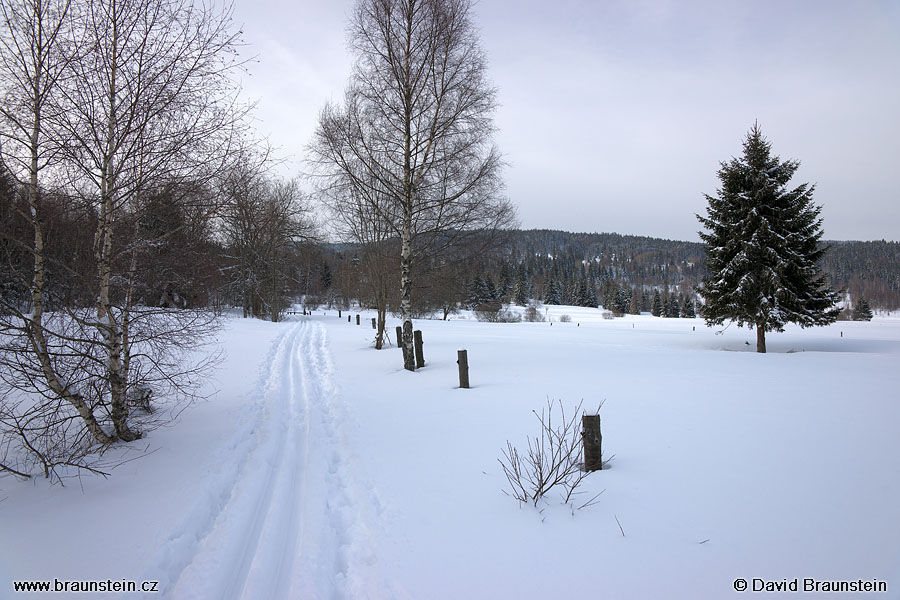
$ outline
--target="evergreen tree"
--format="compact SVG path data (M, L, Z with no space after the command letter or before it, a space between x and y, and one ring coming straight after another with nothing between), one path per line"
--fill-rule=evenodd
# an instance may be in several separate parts
M491 276L490 275L486 275L483 280L483 299L488 302L499 300L500 296Z
M618 285L615 281L607 280L604 285L605 289L603 296L603 308L610 311L614 311L619 289Z
M514 288L513 295L513 299L515 303L520 306L524 306L528 304L528 294L527 285L521 281L517 281Z
M629 299L627 295L625 286L618 287L614 308L615 312L623 314L627 312L629 304Z
M550 305L560 305L560 293L554 279L550 279L547 286L544 297L544 303Z
M573 306L577 306L577 295L578 287L577 283L574 279L570 279L567 283L565 290L565 295L563 304Z
M662 300L658 289L655 289L653 297L651 304L650 311L652 315L657 317L661 316L663 311L662 304Z
M484 285L483 281L479 275L475 275L468 285L467 303L470 309L473 309L487 300L484 297Z
M596 290L596 286L593 279L589 279L587 285L587 306L594 308L598 308L599 304L599 300L597 296Z
M742 157L722 163L717 175L721 183L717 196L705 195L709 203L706 217L696 216L708 231L699 233L706 249L708 274L698 291L706 302L700 312L710 326L728 320L757 329L757 352L766 352L765 331L782 331L784 323L793 322L805 327L832 323L837 317L837 295L828 288L817 263L826 250L818 248L821 231L820 207L812 204L813 187L805 183L790 191L786 187L799 166L799 162L771 155L771 143L764 138L756 123L744 140Z
M873 317L873 313L867 300L862 298L856 302L852 315L853 320L858 321L871 321Z
M499 282L497 291L499 295L499 300L504 301L506 300L513 288L513 281L514 273L508 262L504 261L501 266L499 276Z
M677 294L674 293L669 296L665 309L666 317L673 318L680 318L680 307L679 298Z
M667 318L670 316L670 296L668 288L664 288L661 296L660 309L660 316Z
M632 289L629 307L629 314L640 314L640 295L636 289Z
M696 318L696 311L693 300L690 296L685 296L683 303L681 307L681 316L685 318Z
M517 305L523 306L527 305L529 296L530 296L527 275L524 262L520 262L518 267L517 276L514 291L514 300Z
M588 293L587 283L583 275L579 280L576 296L576 305L584 307L590 306L590 299Z

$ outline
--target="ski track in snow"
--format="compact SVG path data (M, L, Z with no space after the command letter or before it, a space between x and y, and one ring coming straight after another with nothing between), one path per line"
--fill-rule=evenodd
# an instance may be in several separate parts
M158 579L165 598L219 599L296 598L304 599L395 598L381 573L370 524L377 522L381 509L375 490L360 479L356 461L348 450L343 428L346 420L336 385L324 326L303 320L281 335L272 346L251 403L239 414L237 431L215 456L216 472L209 478L206 495L189 510L185 519L161 543L160 555L147 572L146 579Z

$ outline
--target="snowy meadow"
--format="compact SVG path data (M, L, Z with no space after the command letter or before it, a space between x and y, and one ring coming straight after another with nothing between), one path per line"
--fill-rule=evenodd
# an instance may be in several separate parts
M230 317L218 338L227 358L207 385L208 397L184 409L177 421L118 451L125 460L108 479L90 475L52 486L43 480L0 479L0 597L14 597L13 581L156 581L162 598L402 598L414 599L586 597L607 598L720 598L736 596L735 581L759 582L884 582L891 598L900 593L900 438L894 429L900 418L900 318L883 318L769 335L767 355L755 353L755 332L735 327L708 329L702 320L629 316L606 321L596 309L555 306L541 309L544 322L482 323L463 312L447 321L419 320L427 366L413 373L404 370L397 345L375 352L369 312L362 311L360 326L329 309L276 324ZM568 505L554 490L536 507L513 500L498 460L508 441L520 448L539 431L538 414L552 400L601 412L606 469L589 475ZM457 349L467 349L472 389L458 389Z

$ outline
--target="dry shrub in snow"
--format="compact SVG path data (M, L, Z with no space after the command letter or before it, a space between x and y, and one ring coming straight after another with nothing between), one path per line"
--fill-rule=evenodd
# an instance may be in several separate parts
M571 318L568 314L564 314L559 317L559 322L566 323L571 322Z
M527 322L544 322L544 315L540 312L538 308L534 303L525 308L523 319Z
M501 303L497 301L493 301L480 304L475 308L474 313L478 321L500 323L513 323L521 321L521 317L517 314L503 307Z
M582 402L577 405L571 417L567 417L562 401L548 400L547 406L539 413L533 411L540 424L540 435L527 438L527 448L521 452L508 441L502 457L498 459L509 484L509 492L504 491L520 502L531 502L535 505L554 488L560 490L563 502L568 503L574 500L578 486L588 474L583 469L583 443L578 416L581 412ZM594 503L598 495L577 507L579 509Z

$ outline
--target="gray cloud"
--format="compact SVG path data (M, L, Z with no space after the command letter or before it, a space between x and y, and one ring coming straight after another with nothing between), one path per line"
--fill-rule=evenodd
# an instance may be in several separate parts
M705 210L704 193L715 193L718 163L740 152L742 137L757 118L780 156L802 160L796 183L816 182L816 201L823 206L825 237L833 239L898 239L900 212L895 176L900 120L900 3L795 1L701 2L537 0L521 1L482 0L476 7L476 18L502 105L496 114L498 141L510 164L506 174L508 196L519 206L523 227L616 232L694 240L698 226L693 214ZM245 23L246 40L260 57L245 85L248 96L259 98L260 129L293 158L288 166L298 171L319 110L326 101L339 100L351 66L343 33L352 2L269 2L237 5L237 19Z

